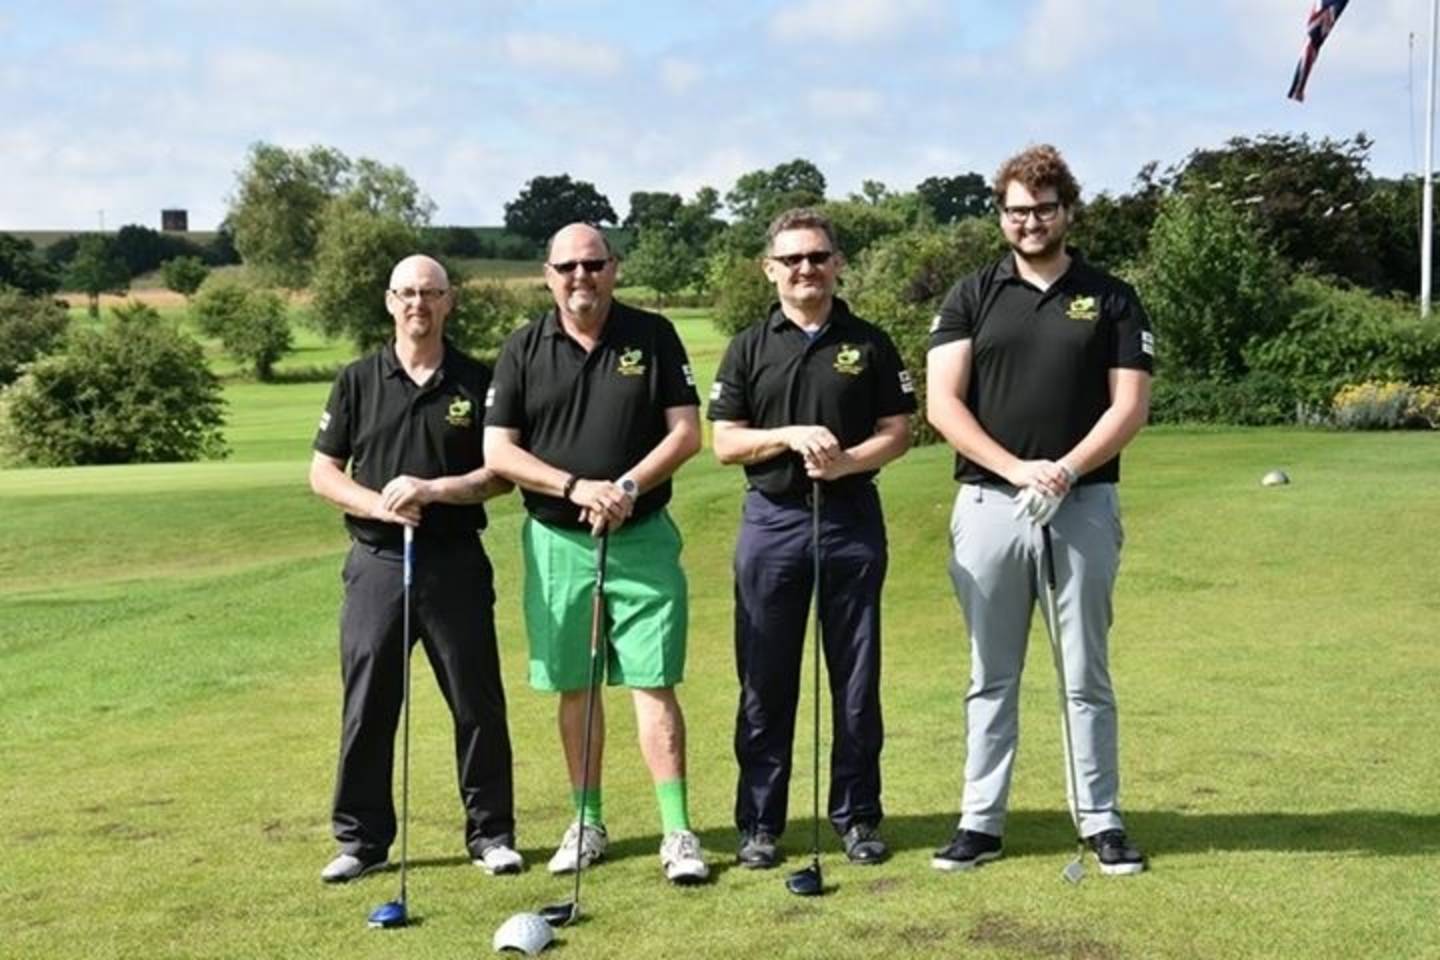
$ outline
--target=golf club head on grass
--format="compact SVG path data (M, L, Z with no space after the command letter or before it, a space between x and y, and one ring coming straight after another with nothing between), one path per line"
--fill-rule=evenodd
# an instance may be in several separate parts
M395 900L383 904L375 908L368 917L368 924L371 928L382 929L390 929L403 927L408 924L408 916L406 906L403 901Z
M573 900L541 907L537 914L553 928L568 926L577 922L580 918L580 912L577 904Z
M821 896L824 892L822 871L818 859L808 867L791 873L786 877L785 884L787 891L798 896Z
M1062 878L1066 881L1073 885L1077 885L1084 879L1085 871L1081 858L1077 857L1066 865L1062 871Z

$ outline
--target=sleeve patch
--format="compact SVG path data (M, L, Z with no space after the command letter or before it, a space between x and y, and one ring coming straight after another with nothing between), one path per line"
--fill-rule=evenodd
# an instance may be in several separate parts
M723 394L723 382L716 380L712 386L709 395L709 399L712 401L719 400Z
M940 328L942 321L942 315L938 313L934 315L929 328L929 332L933 334Z
M695 386L695 380L691 366L687 363L682 365L682 371L686 384L691 387Z
M492 385L488 388L485 401L485 406L489 408L493 407L496 399L496 387Z
M914 386L913 379L909 371L905 369L900 369L898 376L900 389L903 394L914 394Z
M1154 337L1152 331L1141 331L1140 336L1140 349L1145 354L1152 357L1154 356Z
M321 433L327 430L331 422L331 413L327 410L321 413L322 414L319 420L318 428Z

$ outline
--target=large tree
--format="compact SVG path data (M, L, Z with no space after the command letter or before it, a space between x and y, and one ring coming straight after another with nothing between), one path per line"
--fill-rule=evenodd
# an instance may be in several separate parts
M201 331L220 340L227 353L238 362L249 366L258 380L267 381L272 378L275 363L293 347L292 336L284 300L274 291L257 287L226 277L219 277L206 283L191 304L191 313Z
M78 238L76 252L65 272L63 285L67 289L86 294L91 317L99 317L99 296L103 293L123 293L128 287L129 274L124 262L115 251L113 241L110 237L99 234L87 234Z
M672 227L683 206L683 199L679 194L663 192L637 191L630 194L629 209L621 226L630 229L640 229L648 227Z
M60 271L40 254L31 240L0 232L0 286L10 286L30 296L41 296L53 293L60 288Z
M919 183L915 190L938 224L950 224L969 217L986 216L992 212L991 189L982 175L973 171L952 176L932 176Z
M236 247L245 263L269 280L294 289L305 285L310 277L326 209L332 202L342 199L373 214L417 228L427 222L435 207L403 169L364 158L354 161L336 149L319 146L296 152L264 142L252 145L244 167L237 175L237 190L231 198L227 221L233 231Z
M593 224L616 223L617 216L608 199L589 182L573 180L567 173L554 176L536 176L527 182L515 199L505 204L504 211L506 229L542 244L562 227L573 222L584 222Z
M824 200L826 181L819 169L808 160L798 158L767 170L754 170L739 177L733 189L726 194L725 200L733 215L739 220L760 223L767 222L781 211L790 207L816 205Z
M313 316L320 330L330 336L347 336L362 350L384 343L392 333L391 319L386 310L384 297L393 265L419 248L418 232L403 220L378 216L360 202L341 200L327 206L322 219L311 287Z

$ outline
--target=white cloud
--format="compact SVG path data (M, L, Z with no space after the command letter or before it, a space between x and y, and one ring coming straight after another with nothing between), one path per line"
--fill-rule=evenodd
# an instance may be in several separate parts
M1009 44L1019 48L1027 68L1048 73L1064 71L1078 64L1104 70L1113 68L1112 58L1131 56L1135 54L1113 44L1117 38L1153 35L1162 19L1157 0L1091 0L1082 4L1071 0L1038 0L1019 33Z
M572 72L602 77L615 76L623 67L623 55L619 49L609 44L579 36L542 33L510 33L503 36L502 45L506 55L512 63L523 68L561 73Z
M676 96L686 94L698 81L703 73L701 69L696 63L676 58L664 58L660 64L661 83L668 92Z
M940 6L935 0L801 0L779 9L770 21L771 35L783 41L800 41L815 39L854 43L894 34L935 13Z
M188 58L180 51L165 47L149 47L87 42L68 47L59 52L58 57L71 67L92 68L129 73L172 73L185 68L188 64Z
M821 116L841 119L879 116L884 112L885 97L875 90L863 88L822 88L811 90L806 97L810 111Z

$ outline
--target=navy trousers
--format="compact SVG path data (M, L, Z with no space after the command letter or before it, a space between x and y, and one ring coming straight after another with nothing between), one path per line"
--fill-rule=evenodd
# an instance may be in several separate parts
M782 834L786 825L795 723L813 581L812 514L807 498L779 500L751 490L746 496L735 558L735 647L740 690L734 746L739 768L735 816L739 831ZM833 713L828 814L835 829L842 834L857 822L878 823L882 818L879 760L884 738L879 691L881 655L880 595L887 567L887 544L878 493L870 486L855 497L822 498L820 618Z
M456 767L460 797L466 814L465 841L473 857L496 838L514 846L512 758L493 616L492 567L477 540L417 542L411 600L411 644L420 638L453 718ZM395 741L403 696L403 583L401 554L356 544L350 550L343 571L345 598L341 614L341 660L344 697L340 750L332 815L333 833L342 850L370 860L383 857L396 835L396 814L392 796Z

